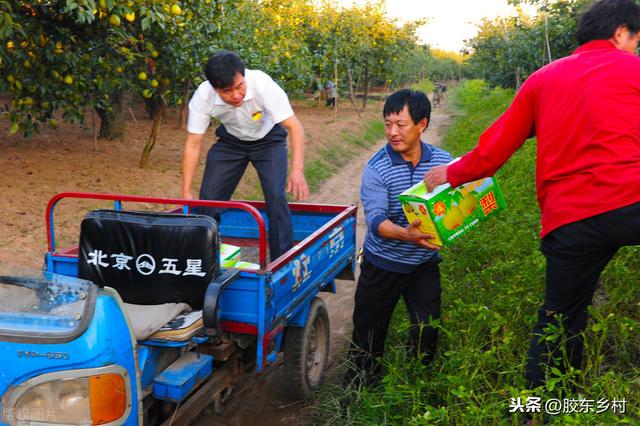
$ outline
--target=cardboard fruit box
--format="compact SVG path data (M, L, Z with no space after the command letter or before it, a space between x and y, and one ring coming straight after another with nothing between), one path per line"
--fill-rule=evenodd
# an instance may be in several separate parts
M222 268L230 268L234 267L237 262L241 260L241 248L233 245L222 243L220 246L220 264Z
M423 181L406 190L399 197L405 214L410 224L417 219L421 219L420 231L436 236L430 242L435 245L442 246L448 246L482 222L493 216L506 207L502 192L495 178L488 177L453 188L449 184L440 185L430 193Z

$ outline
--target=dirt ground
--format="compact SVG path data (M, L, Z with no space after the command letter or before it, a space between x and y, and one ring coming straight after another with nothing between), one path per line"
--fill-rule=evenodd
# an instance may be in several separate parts
M133 116L128 114L124 140L99 140L94 143L91 113L86 115L85 128L68 123L55 130L47 128L31 139L6 135L9 124L0 117L0 169L2 173L1 193L4 206L0 221L0 269L9 265L40 267L47 248L45 217L47 202L57 193L72 191L137 195L175 198L181 196L181 158L186 131L178 127L176 111L170 112L162 125L148 164L144 170L137 167L152 124L142 107L137 107ZM365 120L359 117L350 105L340 105L339 120L334 120L333 109L310 106L308 101L293 102L296 113L305 127L307 158L313 158L322 148L334 143L346 132L356 133L364 128ZM58 248L64 248L76 243L81 219L88 208L109 207L105 204L62 200L55 209L56 238ZM237 199L260 199L262 195L257 184L257 175L251 165L233 197ZM194 179L194 194L197 194L207 150L214 140L212 125L206 137L200 164ZM363 118L380 117L380 107L372 101ZM137 205L131 208L145 208Z
M0 120L0 169L2 173L1 193L4 206L0 221L0 271L11 266L39 268L47 248L45 224L45 208L50 198L59 192L72 191L129 194L162 197L176 197L180 196L182 147L186 133L177 127L175 114L169 115L162 127L147 168L139 169L138 162L152 122L137 108L135 123L130 115L124 140L94 142L90 115L85 129L74 125L64 125L56 130L48 129L32 139L6 136L7 123ZM261 383L243 391L239 397L229 401L225 418L206 414L199 419L198 425L275 425L302 424L312 405L284 401L278 391L278 370ZM364 122L349 105L344 105L336 122L331 110L301 102L293 104L305 129L309 156L347 131L357 131ZM380 143L352 159L349 165L322 185L312 196L309 203L358 204L359 208L357 244L361 246L365 231L364 220L358 194L363 164L385 143L381 133ZM328 307L332 327L329 369L334 370L339 363L350 332L355 283L340 280L337 295L323 295ZM107 206L78 201L62 201L56 209L55 216L58 248L76 244L81 216L89 209ZM449 122L443 108L434 109L430 125L424 137L430 143L439 145ZM248 172L233 198L256 198L255 172ZM380 104L371 102L365 117L380 117ZM213 139L213 130L209 129L206 150ZM204 167L200 166L194 182L198 184Z

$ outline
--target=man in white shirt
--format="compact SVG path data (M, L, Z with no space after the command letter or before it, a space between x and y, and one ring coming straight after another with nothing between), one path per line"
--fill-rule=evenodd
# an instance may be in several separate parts
M209 149L199 199L229 200L250 161L256 168L264 194L269 225L269 244L271 259L275 259L292 247L293 238L291 217L286 198L286 192L292 192L295 200L305 200L309 193L303 170L304 158L304 129L294 113L286 94L268 75L261 71L246 69L240 57L234 52L220 51L210 58L205 68L207 80L199 85L189 104L188 135L185 144L182 167L183 171L182 194L185 199L193 199L191 188L194 174L200 155L204 136L212 117L217 118L221 124L216 130L217 142ZM287 181L287 133L292 147L292 169ZM203 208L203 213L215 215L215 210Z

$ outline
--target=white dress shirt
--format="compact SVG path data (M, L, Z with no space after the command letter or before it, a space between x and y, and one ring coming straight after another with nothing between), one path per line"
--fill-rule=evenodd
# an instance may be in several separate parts
M216 92L208 81L201 83L189 103L188 132L196 134L204 134L209 126L212 117L217 118L225 127L230 134L244 141L254 141L262 138L277 124L294 115L293 109L285 92L271 77L262 71L245 69L246 93L241 106L234 107L225 103Z

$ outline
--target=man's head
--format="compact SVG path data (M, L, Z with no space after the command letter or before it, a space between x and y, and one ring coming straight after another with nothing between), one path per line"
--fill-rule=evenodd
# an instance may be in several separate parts
M431 109L431 105L426 95L420 91L415 91L408 89L401 89L388 97L385 102L383 110L383 115L385 122L385 132L387 139L393 150L402 154L408 154L412 151L420 146L420 135L427 128L430 117Z
M583 13L579 21L577 29L577 35L578 41L581 45L593 40L610 40L620 49L632 52L635 52L640 38L640 6L637 5L634 0L599 0Z
M205 67L205 75L212 86L224 102L232 106L237 107L242 104L246 91L246 83L244 78L245 70L244 64L238 55L234 52L223 50L213 55L208 61Z

